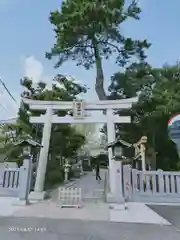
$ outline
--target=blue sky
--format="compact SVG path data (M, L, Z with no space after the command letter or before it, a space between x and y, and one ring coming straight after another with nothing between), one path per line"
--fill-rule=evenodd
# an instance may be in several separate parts
M73 76L78 80L90 86L91 90L86 97L95 97L93 86L95 78L95 74L94 69L87 71L80 67L76 67L74 62L68 62L56 71L53 67L54 61L45 60L45 52L51 48L54 42L54 34L51 26L48 21L49 12L58 8L60 4L60 0L33 0L29 1L17 0L0 0L0 27L1 31L0 46L0 75L15 97L19 98L21 89L19 82L20 78L26 75L33 77L34 81L42 80L49 81L57 73ZM177 29L180 24L179 10L180 11L180 0L169 1L161 0L141 0L140 4L142 8L141 21L129 21L123 25L122 30L125 34L138 39L148 38L152 45L148 53L148 62L154 66L161 66L166 62L173 64L180 58L180 34ZM0 109L0 119L14 116L17 108L4 92L0 88L0 100L4 105L7 111ZM104 63L106 85L108 85L108 81L111 75L119 69L112 60Z

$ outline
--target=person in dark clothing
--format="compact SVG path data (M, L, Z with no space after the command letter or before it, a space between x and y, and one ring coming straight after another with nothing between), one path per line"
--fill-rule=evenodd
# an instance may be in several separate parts
M100 173L100 165L98 161L97 160L96 167L96 180L101 180Z

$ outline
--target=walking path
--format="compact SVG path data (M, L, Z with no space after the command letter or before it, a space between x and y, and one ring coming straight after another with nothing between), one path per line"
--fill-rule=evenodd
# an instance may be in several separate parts
M101 169L100 171L101 181L97 181L96 178L95 173L91 172L89 172L83 176L79 179L78 179L73 182L68 184L70 187L74 187L81 188L82 190L82 196L83 200L91 199L95 199L97 197L101 198L100 194L98 197L98 191L101 195L102 191L103 193L104 187L105 173L108 171L105 169ZM57 201L58 197L58 188L55 188L50 195L53 201Z
M78 181L75 182L74 187L81 188L82 190L82 198L85 199L94 198L96 193L96 192L105 190L104 189L105 172L106 174L107 170L104 169L101 169L100 172L101 179L102 180L98 181L96 179L95 173L91 172L86 175Z

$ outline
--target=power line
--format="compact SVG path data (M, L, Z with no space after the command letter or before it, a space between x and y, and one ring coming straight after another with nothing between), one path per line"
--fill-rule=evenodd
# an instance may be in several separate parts
M0 110L4 109L8 114L10 111L10 110L5 107L4 104L1 103L3 103L2 98L3 98L4 90L6 90L6 91L13 101L17 104L16 100L15 99L10 92L2 80L0 79L1 86L3 86L3 89L1 89L1 93L0 94L1 94L0 99ZM3 121L0 120L0 128L2 128L4 124L5 125L8 123L4 123L3 125ZM6 120L8 121L4 121L6 122L10 121L9 120ZM12 121L11 119L10 122L11 121Z
M5 110L8 112L7 108L5 108L0 102L0 106Z
M6 86L4 82L3 82L1 78L0 77L0 81L7 92L13 101L17 104L18 104L16 100L13 96L9 90Z
M6 91L13 101L17 104L17 102L15 98L13 96L9 90L6 86L4 82L3 82L1 78L0 77L0 82ZM6 112L10 112L9 111L4 105L3 106L1 102L0 105ZM3 93L2 94L3 96Z
M0 106L6 111L8 112L7 108L1 104L1 103L0 101ZM3 95L4 91L1 92L0 100L1 100ZM4 90L4 89L3 88L3 90Z

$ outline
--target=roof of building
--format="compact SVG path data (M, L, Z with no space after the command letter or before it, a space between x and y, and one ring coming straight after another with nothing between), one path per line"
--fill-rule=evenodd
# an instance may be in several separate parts
M127 142L121 139L120 138L119 136L115 141L112 142L107 145L107 148L110 148L115 145L118 144L122 145L126 147L133 147L133 144Z
M32 146L37 147L43 147L41 144L32 139L27 137L27 138L22 139L19 141L15 143L14 142L14 146L16 146L27 143Z

